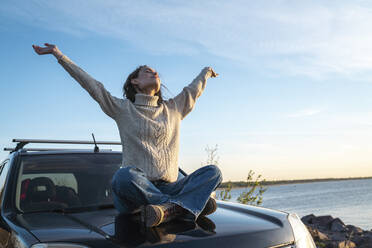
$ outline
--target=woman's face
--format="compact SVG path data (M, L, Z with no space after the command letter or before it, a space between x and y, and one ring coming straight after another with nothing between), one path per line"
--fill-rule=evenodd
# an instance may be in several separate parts
M143 66L140 70L137 78L131 80L131 83L138 87L141 92L149 92L154 91L154 93L157 93L160 89L161 82L157 72L153 69L147 66Z

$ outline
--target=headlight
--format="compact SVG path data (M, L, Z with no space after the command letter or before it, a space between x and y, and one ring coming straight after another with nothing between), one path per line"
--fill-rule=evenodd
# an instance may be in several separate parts
M88 246L76 244L68 243L39 243L31 246L31 248L89 248Z
M294 235L295 240L296 248L316 248L316 246L309 232L298 216L297 214L289 214L288 219L292 227Z

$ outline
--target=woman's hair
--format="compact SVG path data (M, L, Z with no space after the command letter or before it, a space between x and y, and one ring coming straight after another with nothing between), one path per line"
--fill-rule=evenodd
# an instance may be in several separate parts
M131 80L137 78L139 73L142 68L147 67L147 65L142 65L138 67L137 67L127 78L123 86L123 95L131 101L134 102L135 100L135 95L137 92L134 86L131 82ZM159 97L158 100L158 104L162 103L163 101L161 90L160 88L159 90L155 95ZM161 87L164 87L162 84Z

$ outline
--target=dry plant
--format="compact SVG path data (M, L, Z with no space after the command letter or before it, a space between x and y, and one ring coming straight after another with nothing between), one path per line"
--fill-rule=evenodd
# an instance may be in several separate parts
M263 200L263 195L267 188L263 185L266 179L261 179L262 175L258 175L255 179L253 178L255 173L251 170L248 173L246 185L246 190L241 193L237 199L237 201L243 204L256 205L261 205ZM207 158L206 163L211 164L218 165L219 161L219 157L217 152L218 150L218 146L217 144L213 147L206 146L205 150L207 154ZM232 184L230 181L227 185L227 187L220 191L220 194L216 195L217 199L225 201L231 200L231 194Z
M268 189L263 185L266 179L261 179L262 175L258 175L255 179L253 178L255 173L251 170L250 170L247 177L247 186L246 190L241 193L237 199L237 201L243 204L256 205L261 205L263 200L263 196L264 192Z

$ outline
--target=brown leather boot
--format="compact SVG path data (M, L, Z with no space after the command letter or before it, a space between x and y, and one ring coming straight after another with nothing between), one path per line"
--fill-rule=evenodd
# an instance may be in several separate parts
M210 197L207 202L206 205L200 214L202 216L209 215L216 211L217 207L217 204L214 198Z
M165 204L157 205L148 205L144 207L141 211L141 218L142 222L144 222L147 227L157 226L161 224L162 223L167 222L184 213L184 209L176 204L172 203L163 203Z

